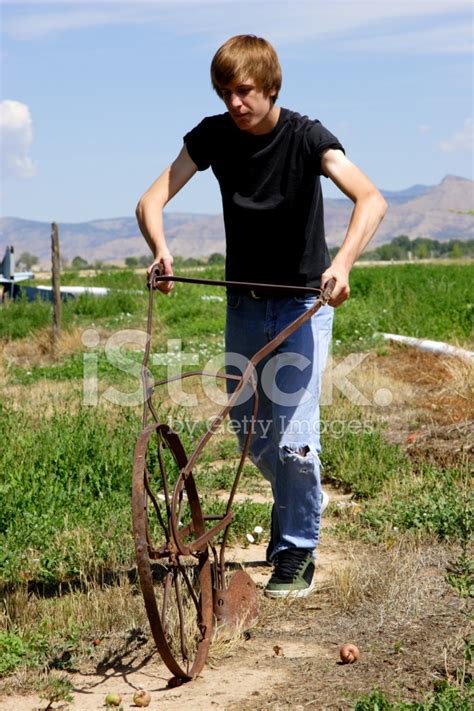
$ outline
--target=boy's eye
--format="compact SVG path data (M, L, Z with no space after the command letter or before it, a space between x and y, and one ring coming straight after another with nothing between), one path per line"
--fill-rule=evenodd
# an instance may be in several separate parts
M251 92L253 87L243 86L244 87L239 87L233 92L231 90L221 90L221 94L223 99L227 101L231 98L232 94L233 93L238 96L247 96Z

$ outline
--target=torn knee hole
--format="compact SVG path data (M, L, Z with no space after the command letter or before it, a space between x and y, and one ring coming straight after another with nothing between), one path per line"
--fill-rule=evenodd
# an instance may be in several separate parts
M305 457L310 451L310 447L306 445L298 448L295 447L285 446L284 445L283 450L290 454L296 454L302 457Z

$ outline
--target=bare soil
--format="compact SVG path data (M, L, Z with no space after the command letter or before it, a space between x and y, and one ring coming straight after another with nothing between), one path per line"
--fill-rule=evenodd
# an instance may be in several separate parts
M411 575L398 575L387 566L388 552L374 548L343 546L334 541L327 529L319 552L316 590L305 600L275 601L262 598L258 625L230 646L228 655L210 662L197 680L175 689L166 687L170 676L150 642L147 630L137 630L122 639L103 640L103 649L97 661L86 663L68 676L74 686L74 708L83 711L102 708L107 692L120 693L124 708L133 708L133 694L140 685L149 690L152 696L150 708L163 709L279 709L349 709L354 698L377 687L394 696L400 693L404 700L420 700L425 690L432 689L434 679L452 676L462 661L462 637L468 634L468 624L462 603L443 580L447 553L441 547L433 546L418 550L410 562ZM353 609L343 612L335 606L334 571L349 563L349 575L354 574L354 565L361 565L363 574L373 577L373 586ZM270 568L264 564L264 545L234 551L261 588L270 574ZM16 693L0 699L0 711L45 709L47 704L36 695L23 696ZM356 643L360 651L360 659L354 665L342 665L339 659L339 647L346 642ZM377 587L387 575L394 577L393 588ZM53 708L61 708L59 701Z
M170 676L149 639L149 629L133 630L127 637L104 640L95 657L67 675L74 685L74 702L69 708L84 711L103 708L107 692L120 693L124 709L133 708L133 692L142 684L152 695L151 709L225 709L231 711L270 709L275 711L313 709L350 709L354 699L378 687L392 699L420 700L436 679L455 679L455 671L463 664L463 638L469 633L465 604L445 581L446 566L460 551L437 543L389 548L339 542L331 531L331 519L325 519L318 553L315 591L306 600L270 601L261 593L261 607L258 625L211 658L200 678L173 690L166 686ZM470 456L472 444L472 390L471 374L463 364L406 349L391 348L386 356L371 355L355 378L361 387L390 387L395 395L390 407L370 409L369 416L385 419L387 436L416 457L430 458L439 463L451 463ZM265 563L265 544L229 551L229 560L240 561L262 590L272 570ZM47 703L31 693L18 694L19 679L11 679L0 699L0 711L46 709ZM348 641L357 645L361 654L356 664L344 665L339 660L339 647ZM326 485L335 507L348 505L350 498ZM66 707L60 701L51 708Z

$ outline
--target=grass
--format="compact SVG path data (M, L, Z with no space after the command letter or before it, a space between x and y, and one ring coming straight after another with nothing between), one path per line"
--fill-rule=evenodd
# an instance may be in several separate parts
M340 531L351 537L359 538L376 543L392 539L403 533L407 533L428 539L434 537L438 540L456 542L460 544L470 540L474 527L474 499L469 485L470 481L469 468L465 466L443 470L428 464L421 464L417 470L406 466L403 474L395 479L387 481L383 488L354 513L341 514L342 522Z
M356 349L363 350L373 346L375 334L382 331L441 340L468 342L472 335L473 306L470 289L474 276L474 265L395 265L381 269L362 267L353 270L351 277L351 298L338 313L334 328L336 352L348 352ZM79 285L103 286L115 289L114 293L101 298L84 295L63 305L63 319L66 327L92 321L114 328L125 313L130 324L143 327L147 298L144 276L125 271L100 272L96 277L81 277L67 274L63 276L63 283L71 281ZM162 337L182 339L186 348L201 337L221 337L224 321L224 302L210 301L201 298L207 296L224 297L224 288L176 283L169 297L157 296L157 315L162 331ZM16 302L0 308L0 338L9 339L23 338L48 324L52 305L42 302ZM199 277L214 279L223 279L223 270L217 267L208 267Z
M400 626L416 617L422 609L425 602L425 593L436 584L440 589L445 585L441 579L434 580L423 576L424 556L423 547L411 540L402 539L385 550L381 560L374 558L373 549L359 551L355 548L345 563L332 570L328 584L333 606L344 613L354 614L359 610L371 605L378 610L372 614L374 624L378 624L391 615L396 614Z
M31 580L62 583L77 577L94 578L109 570L122 569L133 565L134 559L130 530L131 463L135 438L141 426L137 411L125 408L112 412L105 408L79 408L76 413L57 413L45 419L37 418L32 429L30 416L3 406L0 413L0 430L4 446L1 453L3 475L0 491L4 504L0 514L0 533L2 537L1 580L11 583ZM467 466L443 470L428 464L413 465L407 455L385 441L378 430L357 435L347 432L341 437L324 439L324 478L340 485L364 504L349 513L338 512L339 533L375 542L386 540L405 532L461 543L472 535L473 513ZM220 437L196 469L196 480L206 514L223 513L225 502L212 494L218 489L229 491L235 472L235 444L232 437ZM257 525L269 530L270 505L248 501L235 504L231 539L245 544L247 534ZM242 482L242 491L252 491L256 484L256 470L247 463ZM182 433L185 448L189 450L194 437L206 429L203 421L194 434ZM222 466L211 467L215 455L227 456ZM177 477L176 467L171 482Z
M132 451L142 422L137 407L113 407L99 397L98 407L85 407L77 401L59 400L61 381L81 382L84 364L79 335L84 328L97 328L102 340L99 348L85 349L100 379L100 397L107 384L120 384L122 390L135 389L138 375L119 368L106 357L103 347L111 332L121 327L144 329L147 296L141 276L116 271L77 281L132 291L100 299L85 296L64 306L63 313L70 344L55 361L47 355L48 339L42 338L50 318L50 305L38 302L10 304L0 309L0 332L9 361L2 375L9 388L15 383L16 403L0 405L1 464L0 495L0 582L5 598L0 630L0 675L24 668L64 669L95 652L94 642L120 630L146 625L142 599L124 573L135 564L131 527L130 496ZM385 439L383 426L372 421L354 431L330 427L345 418L363 423L364 412L336 403L325 412L328 425L323 442L324 478L351 494L357 505L344 510L331 506L336 536L390 546L405 563L396 571L388 555L384 572L350 565L340 569L334 581L334 605L350 613L370 595L379 595L387 604L395 599L390 581L413 592L410 581L416 573L416 557L407 554L414 541L437 539L464 551L446 573L446 580L465 600L469 595L472 571L466 547L474 526L467 463L445 468L413 460ZM464 343L471 337L472 306L468 295L473 266L406 265L379 269L361 268L353 271L351 299L338 314L334 333L339 354L374 346L373 333L384 330ZM169 298L157 296L156 351L164 349L167 338L180 338L186 351L195 354L201 366L222 348L224 302L201 300L202 295L223 295L218 288L177 284ZM229 490L235 473L236 445L233 435L217 434L199 461L195 475L206 513L222 513L225 503L215 492ZM236 502L230 540L246 546L246 535L259 525L269 532L270 505L249 500ZM28 400L46 379L55 385L56 399L52 413L45 399ZM259 488L259 476L252 465L246 464L239 491L250 494ZM191 431L182 431L183 444L189 452L193 441L205 431L208 423L202 418ZM68 593L48 599L27 592L40 582ZM383 708L374 693L358 701L361 709ZM186 421L188 412L166 406L160 414ZM126 351L127 366L137 367L142 353ZM440 688L437 703L448 699L451 690ZM119 581L112 588L104 585L109 572ZM157 377L164 377L164 367L157 365L152 370ZM222 275L215 269L204 272L210 279ZM452 708L439 705L407 708Z
M43 597L30 594L24 585L6 593L4 599L3 617L2 622L6 632L0 633L0 673L4 674L19 668L37 667L47 670L70 670L81 659L94 657L108 638L113 637L123 629L138 629L147 623L142 599L135 585L130 583L125 575L114 586L104 586L90 582L81 590L70 590L65 594L55 597Z
M462 265L397 265L386 268L356 268L351 274L351 297L340 313L342 317L335 319L334 338L349 350L353 350L359 340L364 347L376 332L388 332L430 339L467 342L472 336L472 322L474 309L471 286L474 275L474 264Z
M1 453L3 477L0 487L3 504L0 514L0 534L2 538L2 552L0 556L0 581L11 583L31 580L62 583L77 577L94 578L109 570L130 567L135 563L131 535L130 493L133 447L142 423L136 411L124 408L112 413L109 409L81 407L75 414L57 413L46 419L35 419L34 429L29 415L0 406L0 432L4 446ZM244 502L234 505L235 516L231 539L245 542L247 533L257 525L268 526L269 506ZM229 490L236 470L229 465L221 470L207 470L197 477L199 489L204 493L213 491L215 486ZM205 506L209 513L222 513L224 502L205 498ZM185 447L190 450L192 436L184 432L182 436ZM216 452L225 453L227 446L221 441L216 443ZM206 423L202 423L193 436L205 430ZM176 480L177 472L175 467L170 481ZM168 452L164 454L171 465Z
M433 691L428 693L422 702L390 702L383 693L376 689L369 694L359 698L352 707L353 711L471 711L474 698L474 691L471 683L469 683L462 688L451 685L448 681L444 680L436 683Z
M61 311L62 326L67 329L76 324L82 324L91 320L109 322L115 317L119 317L124 314L143 313L146 307L147 295L142 286L138 294L118 291L99 298L88 294L84 294L75 299L70 299L62 304ZM0 338L6 340L16 339L29 337L38 330L51 324L52 304L38 299L32 302L27 302L25 297L18 301L5 303L0 310Z
M33 429L28 414L1 408L0 428L5 446L2 450L2 470L4 474L0 489L4 504L0 516L0 533L2 537L1 572L3 580L16 581L33 579L63 581L80 574L90 575L101 570L131 564L132 546L129 538L130 520L130 473L134 434L139 432L140 424L135 414L125 409L116 414L110 423L110 414L85 408L72 415L56 414L45 420L37 419Z
M398 447L388 444L383 438L383 432L372 425L356 433L346 430L342 437L327 435L322 437L322 455L321 459L325 479L346 490L351 492L355 498L364 499L375 496L381 489L386 481L390 479L398 480L402 476L407 474L410 468L410 462ZM362 412L356 411L354 420L362 419Z
M51 364L30 366L28 370L23 367L10 366L8 370L9 378L11 385L30 385L45 379L55 381L82 380L88 367L99 380L102 385L114 383L120 383L126 390L129 386L136 385L139 381L140 365L143 355L130 352L124 355L116 348L115 355L99 352L93 355L89 354L76 353L65 358L62 362ZM166 371L155 371L156 377L166 377Z
M2 405L0 415L0 431L4 445L1 454L2 476L0 492L4 503L0 513L0 533L3 545L0 559L1 579L10 582L29 580L63 582L80 575L92 577L104 571L133 565L133 553L130 536L130 508L131 464L135 439L141 426L137 411L131 408L79 407L76 412L57 412L43 419L35 415L33 428L30 414ZM325 479L350 492L362 505L348 513L337 511L340 533L377 542L407 531L454 542L466 541L473 532L473 511L467 466L442 470L426 463L415 464L399 448L386 442L380 429L372 426L354 434L349 428L339 436L326 435L323 440L323 469ZM233 436L217 436L201 458L195 474L198 489L205 498L209 513L222 513L224 502L212 497L216 490L229 491L235 474L236 448ZM234 538L245 544L246 534L258 524L268 529L269 505L244 502L235 505ZM258 485L258 474L252 465L246 464L240 490L250 492ZM201 421L192 432L182 431L183 446L189 451L193 441L205 431L208 423ZM221 460L218 467L211 466L214 459ZM362 414L354 410L353 419Z

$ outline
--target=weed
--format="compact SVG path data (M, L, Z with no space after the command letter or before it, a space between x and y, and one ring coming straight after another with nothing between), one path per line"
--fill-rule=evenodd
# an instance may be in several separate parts
M446 580L454 589L461 598L474 597L474 561L468 557L466 551L463 551L457 560L451 563L448 567L448 571L446 575Z
M72 690L73 692L73 683L65 676L59 678L48 675L41 685L39 697L49 702L43 711L47 711L52 708L52 704L57 702L64 701L67 703L73 702Z
M383 693L378 690L374 690L367 696L362 697L357 700L353 708L353 711L394 711L397 707L388 701L383 694Z
M0 676L10 673L19 667L26 667L43 666L48 658L52 653L52 647L49 640L39 630L26 630L24 634L17 629L0 633Z
M472 692L472 687L463 689L456 686L450 685L448 681L444 680L441 682L437 682L433 691L428 693L422 702L390 702L381 691L377 690L372 691L369 695L359 698L352 707L353 711L470 711L472 708L473 697Z
M375 430L367 432L363 431L357 434L346 432L343 437L323 436L323 448L321 458L325 479L331 481L349 491L357 498L365 498L372 497L379 492L387 479L399 480L409 470L409 460L398 447L391 445L384 440L380 431Z
M27 649L22 639L16 633L0 632L0 675L3 675L12 671L19 665L21 664L27 654Z
M368 502L360 514L360 525L381 535L398 531L418 531L426 535L434 535L440 540L452 540L461 542L469 540L473 529L473 497L466 485L466 470L462 468L442 471L428 464L422 464L417 477L407 472L404 477L385 490L390 496L382 496Z

